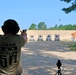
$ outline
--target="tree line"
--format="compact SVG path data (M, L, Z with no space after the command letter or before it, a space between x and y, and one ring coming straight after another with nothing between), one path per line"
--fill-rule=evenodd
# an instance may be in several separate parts
M47 24L46 26L45 22L41 22L37 25L33 23L33 25L32 23L29 29L30 30L76 30L76 24L72 24L62 25L63 24L59 25L55 25L54 27L47 28ZM63 1L67 3L71 3L72 4L68 7L64 7L62 10L66 13L68 14L69 13L73 11L76 11L76 0L61 0L59 1Z
M57 24L53 27L51 27L47 28L47 24L46 26L45 22L40 22L38 25L34 23L32 23L28 30L76 30L76 24L70 24L62 25L64 24L57 25Z

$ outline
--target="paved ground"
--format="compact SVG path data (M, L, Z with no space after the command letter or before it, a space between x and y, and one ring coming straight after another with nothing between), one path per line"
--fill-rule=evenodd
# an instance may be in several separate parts
M65 42L53 41L48 41L46 42L29 42L24 46L26 47L22 48L22 54L21 58L22 62L23 71L22 75L55 75L55 74L57 71L58 70L56 64L58 60L59 59L60 59L62 63L62 68L61 66L62 71L62 75L76 75L76 51L73 51L69 50L68 46L66 45L70 43L69 42Z

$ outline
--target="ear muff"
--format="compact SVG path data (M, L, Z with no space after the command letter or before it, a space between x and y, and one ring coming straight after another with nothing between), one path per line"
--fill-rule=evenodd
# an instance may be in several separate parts
M5 33L4 25L2 26L1 27L3 32Z
M19 33L18 32L20 29L18 25L16 29L15 28L15 33Z
M16 28L15 27L13 31L12 29L13 33L12 31L13 34L19 33L18 32L20 29L18 25ZM6 33L8 33L8 31L4 25L1 27L3 32Z
M17 22L14 20L9 20L11 19L7 20L6 20L1 28L3 29L1 30L5 33L10 33L14 34L18 33L18 32L20 29Z

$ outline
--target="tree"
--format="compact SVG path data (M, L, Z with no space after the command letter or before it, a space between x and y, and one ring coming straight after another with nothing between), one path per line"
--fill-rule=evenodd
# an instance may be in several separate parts
M44 23L46 22L40 22L38 25L38 30L46 30L47 28L46 24Z
M67 3L71 3L72 5L66 8L61 9L66 13L68 14L69 13L72 11L76 10L76 0L60 0L66 2Z
M57 28L57 24L53 27L56 28Z
M64 28L65 27L61 24L58 26L58 30L63 30Z
M68 24L68 26L67 24L65 30L73 30L73 28L72 24Z
M33 23L33 25L32 23L29 29L30 30L36 30L37 28L36 27L37 25Z
M76 25L74 23L73 26L73 30L76 30Z

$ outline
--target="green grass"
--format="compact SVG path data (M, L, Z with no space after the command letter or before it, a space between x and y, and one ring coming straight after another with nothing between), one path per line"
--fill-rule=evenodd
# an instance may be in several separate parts
M76 42L72 43L71 42L68 46L70 47L70 50L72 50L76 51Z

